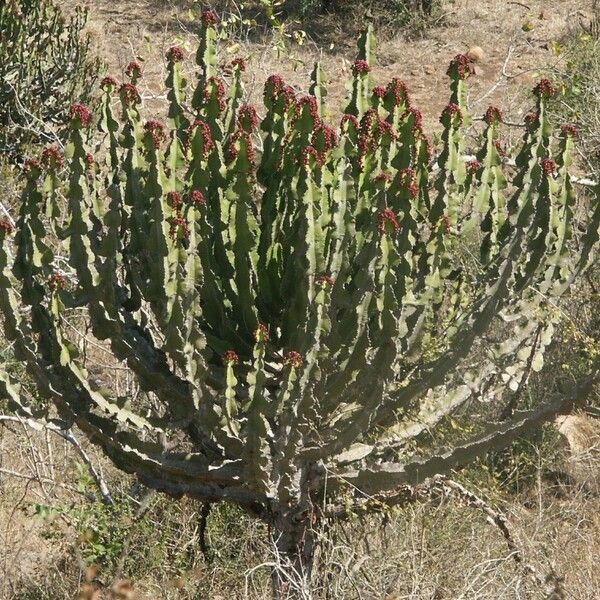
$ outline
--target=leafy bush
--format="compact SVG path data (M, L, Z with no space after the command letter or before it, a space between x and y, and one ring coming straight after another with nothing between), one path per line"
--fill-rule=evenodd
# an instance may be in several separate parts
M99 71L100 62L92 57L89 37L82 34L87 18L85 10L78 9L72 19L66 20L51 0L10 0L0 3L0 154L19 154L24 143L56 141L58 127L62 129L70 105L77 99L88 101Z
M556 45L556 50L568 58L562 67L555 70L553 76L559 84L560 101L553 105L552 112L555 117L562 120L567 119L578 125L579 135L578 144L581 150L580 159L584 161L587 167L597 171L600 164L600 140L598 136L600 124L600 39L595 33L579 29L574 32L560 45Z

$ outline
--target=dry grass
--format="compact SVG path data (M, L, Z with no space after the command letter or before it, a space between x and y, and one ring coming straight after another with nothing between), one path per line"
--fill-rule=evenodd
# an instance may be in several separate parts
M566 444L557 461L548 462L542 458L536 483L516 496L488 489L478 492L506 514L523 560L519 563L500 532L479 511L459 503L454 497L438 496L425 503L414 504L380 517L358 518L327 530L319 562L321 588L315 589L315 600L339 598L351 600L425 600L547 599L554 588L565 590L556 598L594 600L600 587L597 559L600 554L600 425L589 417L579 416L567 432L573 451ZM90 532L105 526L105 510L68 486L76 486L80 476L74 467L77 459L69 446L18 427L2 430L1 451L4 472L18 470L30 480L0 473L0 600L55 600L117 598L164 600L208 598L268 600L268 569L259 565L274 560L263 527L231 509L214 509L209 521L207 538L208 556L202 554L199 534L200 506L191 499L173 503L153 495L142 518L134 513L145 493L107 464L103 464L110 487L119 494L120 503L113 515L114 536L130 540L126 559L113 561L100 572L86 569L94 540ZM32 517L36 504L59 509L43 518ZM537 575L537 582L523 565L532 565ZM36 470L45 469L43 485ZM556 473L566 473L568 477L557 478Z

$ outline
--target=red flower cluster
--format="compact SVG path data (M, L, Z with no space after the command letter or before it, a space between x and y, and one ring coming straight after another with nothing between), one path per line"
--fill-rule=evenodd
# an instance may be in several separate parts
M2 230L8 234L12 234L14 231L14 227L8 218L2 217L4 218L0 218L0 230Z
M363 60L356 60L353 65L353 70L354 74L366 74L370 72L371 68L367 61Z
M557 167L556 162L551 159L542 159L540 162L543 172L546 177L550 177L554 175L556 171Z
M233 136L232 136L227 149L228 161L230 163L236 160L239 154L239 151L236 145L241 141L243 141L245 146L248 160L254 166L255 152L250 135L245 130L238 129Z
M239 358L236 352L232 350L228 350L224 353L223 358L223 362L227 365L234 365L238 364L239 360Z
M505 157L507 153L506 154L506 149L504 143L500 140L494 141L494 145L498 153L501 157Z
M320 275L316 280L317 285L318 285L323 288L331 288L334 284L334 280L331 276L327 275Z
M351 124L357 132L360 128L358 119L355 115L349 114L344 114L341 119L340 128L343 132L346 124Z
M56 170L60 169L63 165L63 158L62 154L59 149L56 145L52 145L45 148L42 153L42 164L48 169L52 170Z
M325 161L325 157L324 153L321 153L313 146L310 145L303 149L300 161L303 166L307 169L311 166L311 156L314 160L318 166L323 166Z
M398 172L400 185L408 190L409 194L411 198L416 198L419 194L419 187L416 181L416 173L414 169L410 168L404 168Z
M38 177L41 171L41 167L40 163L37 159L33 158L29 158L25 160L23 168L23 173L27 176Z
M265 100L274 103L278 102L282 97L284 100L284 107L287 111L296 104L296 95L294 89L285 83L282 77L278 75L272 75L267 80L265 84L264 94Z
M182 62L184 59L184 53L183 49L177 46L173 46L167 51L166 56L167 60L174 63L177 62Z
M196 207L205 206L206 204L206 200L205 196L201 191L197 190L193 190L190 195L190 200L192 204Z
M379 222L379 231L383 234L390 233L390 227L392 228L394 233L396 233L399 231L400 227L397 216L391 209L387 208L380 211L378 216Z
M92 118L92 114L88 107L80 103L75 103L70 107L69 117L72 125L79 127L88 127L91 123Z
M452 121L455 116L458 118L459 122L463 123L462 122L463 118L462 112L460 108L457 104L453 103L449 103L445 108L442 113L441 121L448 120Z
M482 165L476 160L471 160L466 163L467 173L470 175L475 175L481 169Z
M171 224L170 235L175 241L178 237L178 233L181 232L182 237L185 239L189 238L190 231L188 222L183 215L179 214L172 219Z
M153 143L155 149L159 149L164 141L166 141L167 137L164 125L160 122L156 120L150 120L145 123L144 128L146 132L151 136Z
M547 99L555 96L557 92L556 88L553 85L548 79L544 78L536 85L533 91L534 95L539 98L543 98Z
M254 333L254 336L257 343L261 342L265 343L269 341L269 332L267 326L263 324L258 324L258 325Z
M122 103L127 107L132 107L141 102L141 98L136 86L130 83L124 83L119 87L119 92L121 99Z
M532 112L527 114L524 118L525 124L529 127L533 126L539 118L539 112Z
M218 16L214 11L209 10L205 10L201 12L200 18L202 23L205 27L210 27L218 24L220 20Z
M247 66L246 63L245 59L241 57L236 57L238 58L233 59L231 63L232 67L237 67L240 71L244 72L245 71Z
M488 125L492 125L496 123L502 122L502 114L500 110L496 107L490 106L487 110L484 117L485 121Z
M315 147L320 152L324 154L336 147L339 142L337 132L331 127L321 122L320 126L313 132L311 139L311 145Z
M239 128L249 133L251 133L258 128L259 123L259 119L256 108L252 105L248 104L244 104L239 108L237 122Z
M133 61L126 66L125 72L126 76L133 80L134 83L141 78L143 73L141 65L137 62Z
M380 120L380 117L375 109L371 108L365 112L360 122L360 135L359 142L360 158L364 157L368 152L374 150L377 144L377 139L376 135L378 130L377 126Z
M297 103L298 109L298 113L302 113L304 107L308 107L309 113L315 124L315 126L320 125L320 118L318 112L317 98L314 96L305 95L298 99Z
M114 77L110 76L107 76L102 79L100 84L101 88L106 89L110 87L116 88L118 86L118 82L117 81Z
M385 87L381 86L376 86L373 90L373 95L378 98L383 99L384 99L387 93L387 91Z
M394 78L388 85L386 90L387 96L392 98L394 106L399 106L404 103L404 104L409 105L410 104L410 100L407 88L404 82L403 82L398 78Z
M167 194L167 200L169 204L175 211L179 211L183 204L183 200L182 199L181 194L175 191L172 191Z
M413 120L412 133L414 137L419 137L423 136L423 120L422 113L417 109L415 107L409 106L403 116L403 119L407 119L408 117L412 116Z
M565 137L569 136L575 138L579 137L579 130L576 125L572 124L564 124L561 128L561 132Z
M60 290L66 289L68 282L66 278L61 274L55 273L50 276L48 283L48 287L51 291Z
M394 128L386 121L380 118L376 110L372 108L366 112L361 120L360 125L358 145L359 147L359 157L361 161L370 152L374 151L383 139L385 145L397 138ZM389 140L385 140L386 136Z
M378 183L391 183L393 179L392 175L388 172L382 171L384 172L381 172L373 178L373 182L374 181Z
M304 358L301 354L296 351L291 350L287 353L284 360L284 364L291 366L296 369L301 368L304 362Z
M456 77L461 80L467 79L470 75L474 75L475 71L473 63L467 55L458 53L450 63L446 74L451 77Z
M199 128L202 132L203 150L204 157L207 157L209 153L213 150L215 146L210 127L206 122L200 119L196 119L189 128L187 132L188 145L190 144L195 134L195 130Z
M222 79L213 75L207 81L204 92L204 98L206 103L209 103L212 99L216 100L218 106L219 114L223 113L226 108L225 94L226 95L225 85Z

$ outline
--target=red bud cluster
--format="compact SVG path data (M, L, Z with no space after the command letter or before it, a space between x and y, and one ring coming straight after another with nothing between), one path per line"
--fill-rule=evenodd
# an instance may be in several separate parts
M317 285L318 285L323 288L331 288L334 284L334 280L331 276L327 275L320 275L316 280Z
M543 172L546 177L550 177L554 175L557 169L557 165L555 161L551 159L542 159L540 162Z
M189 238L190 232L189 225L185 217L179 214L172 219L171 224L170 234L172 239L176 240L180 231L182 236L185 240Z
M301 354L296 351L291 350L287 353L284 360L284 364L292 367L298 369L302 366L304 362L304 358Z
M166 56L167 60L173 63L178 62L182 62L184 59L184 53L183 49L177 46L173 46L167 51Z
M252 105L248 104L244 104L239 108L237 122L239 128L242 129L248 133L251 133L258 128L259 123L259 119L256 108Z
M416 198L419 194L419 187L416 180L416 173L414 169L410 168L405 168L400 170L398 174L399 180L400 185L408 190L410 198Z
M205 10L201 12L200 18L203 25L207 28L218 24L220 20L218 16L214 11L209 10Z
M196 207L205 206L206 204L206 200L205 196L201 191L197 190L193 190L190 195L190 200L192 204Z
M105 90L109 88L110 87L115 88L119 85L118 84L117 80L113 77L111 76L107 76L102 79L100 84L101 88L105 89Z
M502 114L500 110L496 107L490 106L487 110L484 118L486 123L491 126L495 123L498 123L502 122Z
M37 159L33 158L29 158L25 160L23 168L23 172L27 177L36 178L38 177L41 171L41 167L40 163Z
M255 154L254 148L249 134L245 130L238 129L231 138L231 139L227 148L227 157L229 163L233 162L239 157L239 151L236 145L241 141L243 141L245 146L248 160L250 163L254 164Z
M8 218L4 217L0 219L0 230L2 230L8 234L12 234L14 231L14 227L10 220Z
M150 135L155 149L159 149L164 141L166 141L167 137L166 131L164 125L160 122L156 120L148 120L144 126L146 133Z
M179 211L183 204L183 200L182 199L181 194L175 191L172 191L167 194L167 200L169 204L175 211Z
M261 342L265 343L269 341L269 332L267 326L263 324L259 324L254 332L254 336L257 343Z
M471 160L466 163L467 173L470 175L474 175L479 172L482 166L481 163L476 160Z
M558 91L548 79L544 78L536 85L533 91L534 95L540 98L548 99L554 97Z
M409 106L403 116L403 119L407 119L408 117L412 117L413 121L412 132L413 136L418 137L423 136L423 120L422 113L417 109L415 107Z
M579 134L579 130L576 125L572 124L564 124L561 128L561 133L566 137L578 138Z
M241 57L236 57L238 58L233 59L231 63L232 67L236 67L242 72L246 71L247 65L245 59Z
M352 71L353 69L354 74L361 74L361 75L369 73L371 69L370 65L364 60L356 60L353 65Z
M389 172L383 171L376 175L372 180L378 183L390 183L394 180L392 176Z
M462 111L458 105L454 103L449 103L444 109L442 113L441 121L452 120L456 117L461 124L463 119Z
M48 288L52 291L61 290L66 289L68 285L68 281L63 275L58 273L53 273L50 277L48 281Z
M376 86L373 90L373 95L378 98L383 99L384 99L387 93L387 91L385 87L381 86Z
M472 60L465 54L457 54L450 63L446 74L451 77L456 77L461 80L465 80L471 75L476 74Z
M206 103L208 103L214 99L217 103L219 114L222 114L226 108L226 103L225 99L226 91L224 82L220 77L212 76L207 81L204 92L204 98Z
M63 165L63 157L61 152L56 145L52 145L45 148L42 153L42 163L47 169L52 170L56 170L60 169Z
M393 100L394 106L399 106L404 103L406 105L410 105L410 100L407 88L404 82L403 82L398 78L394 78L388 85L386 90L387 96Z
M397 216L393 210L387 208L380 211L378 216L379 222L379 231L383 234L390 233L390 228L393 229L393 233L397 233L399 231L400 227Z
M119 89L119 93L121 98L122 103L127 107L132 107L141 102L141 98L136 86L131 83L123 83Z
M134 83L143 76L143 72L142 67L138 62L132 61L127 66L125 70L126 76L130 78Z
M209 125L204 121L200 119L196 119L189 128L187 134L188 144L190 144L195 134L195 130L199 128L202 132L203 146L203 151L204 157L207 157L210 152L214 149L215 145Z
M227 365L237 365L239 362L239 358L236 352L232 350L228 350L224 353L223 358L223 362Z
M69 118L73 126L78 127L88 127L91 123L92 118L92 114L88 107L80 103L76 103L71 106L69 114Z

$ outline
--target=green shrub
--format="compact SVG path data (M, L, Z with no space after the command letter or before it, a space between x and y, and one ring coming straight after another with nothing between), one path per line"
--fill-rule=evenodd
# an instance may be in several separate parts
M64 18L56 5L46 0L11 0L0 2L0 154L18 155L26 143L55 141L64 122L71 104L76 100L89 101L99 70L100 62L92 57L89 37L82 34L87 18L86 12L79 8L70 20Z

